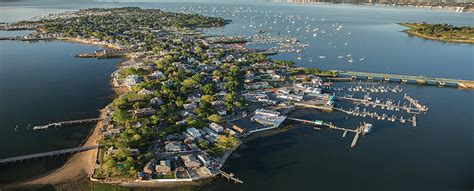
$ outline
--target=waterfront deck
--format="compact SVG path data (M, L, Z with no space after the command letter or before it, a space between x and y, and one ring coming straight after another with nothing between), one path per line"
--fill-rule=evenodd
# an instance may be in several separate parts
M349 71L333 70L331 71L337 72L338 76L343 77L349 77L354 80L375 80L377 79L389 82L411 83L415 84L428 85L434 85L442 87L455 87L465 89L474 89L474 81L472 80L453 79L445 78L440 78L421 76L404 75L394 74L377 73L363 72Z
M40 153L26 155L8 158L2 159L0 159L0 165L5 164L19 162L47 157L51 157L60 155L65 154L69 154L86 151L94 149L98 149L99 145L94 145L92 146L78 147L53 151L44 152Z

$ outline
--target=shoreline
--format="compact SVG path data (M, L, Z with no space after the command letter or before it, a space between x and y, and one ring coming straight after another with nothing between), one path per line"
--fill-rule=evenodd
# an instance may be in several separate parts
M72 154L62 166L40 175L10 183L5 184L1 189L11 189L26 188L39 187L49 185L57 185L66 183L69 181L79 180L83 178L90 182L90 178L94 170L97 158L98 149L86 151ZM65 38L61 37L55 39L62 41L96 46L108 49L119 49L115 45L95 42L86 39L70 38ZM99 131L102 126L102 121L99 121L81 144L81 146L88 146L95 145L100 137ZM111 88L117 96L126 92L129 90L119 87L114 87L111 82ZM106 113L104 108L99 110L99 117L103 119ZM123 62L123 61L116 63L119 64Z
M73 181L89 177L93 171L95 166L98 149L91 150L73 154L61 167L53 170L49 172L30 179L22 180L18 181L18 182L5 185L4 189L12 189L25 188L38 187L48 185L56 185L68 182L69 181ZM99 134L99 130L102 125L102 121L99 121L92 130L85 142L81 146L88 146L95 145L100 136ZM102 119L105 115L105 109L100 109L100 116Z
M414 37L412 36L418 37L424 39L439 41L444 42L450 43L454 43L469 44L474 45L474 41L466 40L447 39L438 38L424 35L416 32L414 32L409 29L401 31L402 32L408 34L408 35Z
M470 40L452 39L448 39L431 36L425 35L426 34L421 34L415 31L409 23L397 23L398 25L409 28L402 31L401 32L405 33L412 37L414 36L417 37L424 39L439 41L444 42L452 43L469 44L474 45L474 40Z

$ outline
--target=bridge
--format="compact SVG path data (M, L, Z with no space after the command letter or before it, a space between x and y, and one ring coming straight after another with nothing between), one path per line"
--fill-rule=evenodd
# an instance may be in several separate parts
M33 130L42 130L47 129L50 127L59 127L67 125L75 125L85 123L93 123L97 122L101 120L101 118L92 118L88 119L84 119L76 120L65 121L50 123L46 125L36 126L33 127Z
M374 73L366 72L346 71L336 70L331 71L337 72L338 76L343 77L349 77L354 80L360 79L363 80L373 80L377 79L389 82L412 83L426 85L435 85L443 87L455 87L465 89L474 89L474 81L472 80L451 79L447 78L438 78L422 76L401 75L395 74Z
M71 148L53 151L44 152L40 153L26 155L8 158L2 159L0 159L0 165L5 164L11 163L20 162L28 160L37 159L47 157L51 157L60 155L65 154L69 154L86 151L96 149L100 146L98 145L94 145L92 146L88 146Z

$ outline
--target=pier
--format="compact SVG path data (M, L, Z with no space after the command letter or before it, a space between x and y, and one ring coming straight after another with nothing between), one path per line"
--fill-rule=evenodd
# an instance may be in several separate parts
M78 147L53 151L44 152L40 153L26 155L22 156L0 159L0 163L1 165L10 163L21 162L23 161L37 159L47 157L51 157L60 155L65 154L69 154L86 151L96 149L100 146L98 145L94 145L92 146Z
M46 124L48 125L35 126L34 125L33 130L42 130L47 129L51 127L60 127L68 125L74 125L86 123L93 123L97 122L101 120L101 118L91 118L89 119L84 119L76 120L64 121L52 123Z
M474 89L474 81L472 80L451 79L447 78L440 78L420 76L403 75L393 74L363 72L347 71L335 70L331 71L337 72L338 76L343 77L349 77L353 80L374 80L378 79L383 81L390 82L408 83L424 85L433 85L443 87L455 87L463 89Z
M365 99L356 98L345 96L336 96L336 99L340 101L344 101L353 102L353 103L368 106L370 105L374 107L379 107L383 109L388 108L396 110L404 110L408 112L409 113L414 113L418 114L422 112L426 112L428 109L427 107L420 104L419 104L417 100L415 100L408 96L404 97L411 103L408 106L404 105L396 104L392 102L382 102L379 100L373 101L363 98ZM411 105L413 105L416 107L411 107Z
M235 177L234 174L230 173L230 174L225 172L221 170L220 169L218 174L221 174L223 178L224 177L228 179L227 180L231 181L230 180L234 181L234 183L240 183L240 184L244 183L243 181Z
M305 123L303 124L308 124L320 126L325 126L331 129L333 129L343 131L343 133L342 137L345 137L348 131L349 132L355 133L355 135L351 144L351 148L355 146L357 143L360 133L362 133L363 129L364 129L364 125L360 125L357 129L351 129L339 127L336 126L330 122L328 123L326 123L320 120L308 120L296 118L288 117L286 118L289 120Z

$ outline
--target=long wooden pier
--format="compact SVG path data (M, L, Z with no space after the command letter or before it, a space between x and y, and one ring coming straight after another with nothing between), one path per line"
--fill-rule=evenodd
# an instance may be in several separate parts
M229 180L233 180L235 184L236 183L241 183L242 185L243 181L237 178L231 173L230 174L225 172L221 170L219 170L219 174L221 174L221 175Z
M76 120L65 121L50 123L46 125L36 126L33 127L33 130L42 130L47 129L50 127L61 127L67 125L75 125L85 123L93 123L97 122L101 120L101 118L92 118L88 119L84 119Z
M363 72L349 71L333 70L331 71L337 72L338 77L349 77L355 80L375 80L377 79L389 82L411 83L415 84L430 85L434 85L442 87L455 87L465 89L474 89L474 81L472 80L453 79L445 78L440 78L421 76L404 75L394 74L377 73Z
M40 153L26 155L2 159L0 159L0 164L6 164L11 163L20 162L28 160L37 159L47 157L51 157L60 155L65 154L69 154L86 151L98 148L100 146L98 145L94 145L92 146L78 147L53 151L51 151Z

